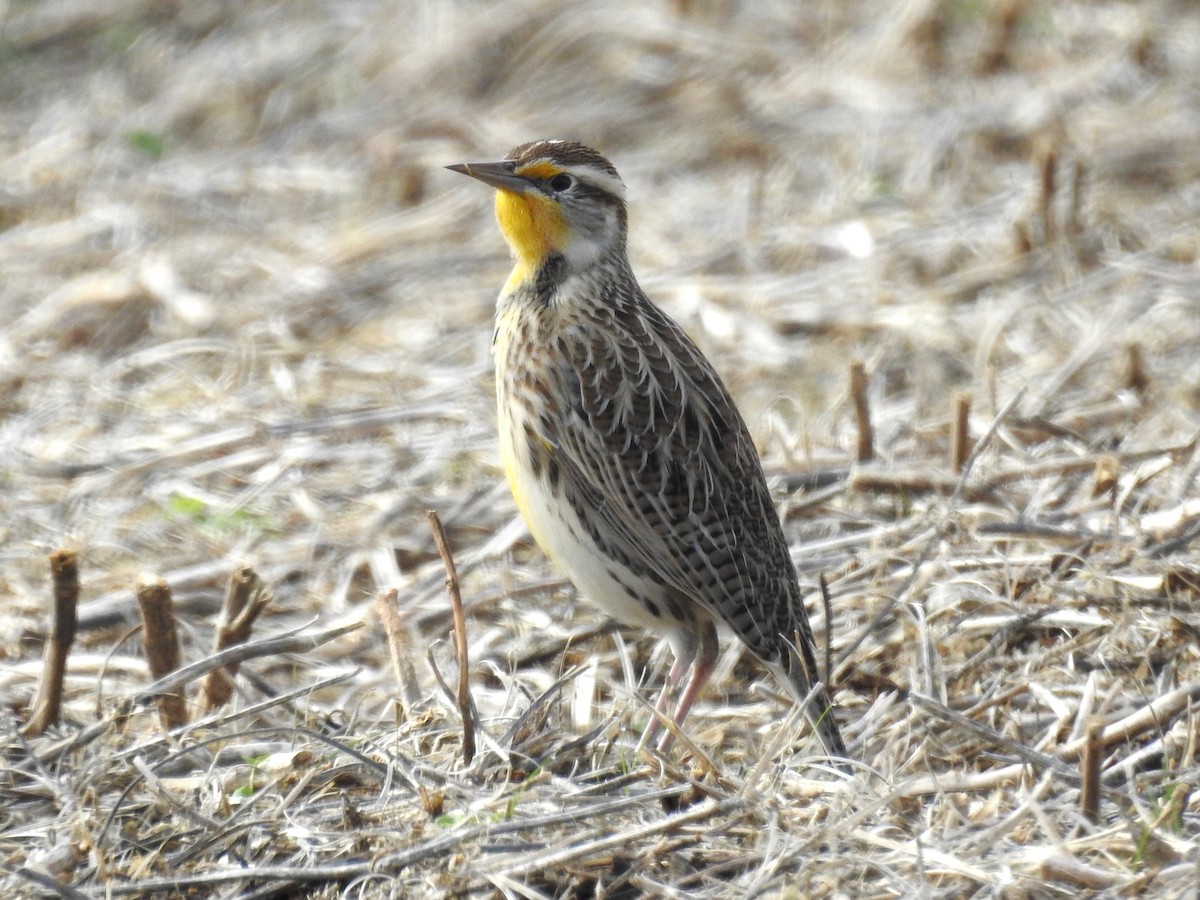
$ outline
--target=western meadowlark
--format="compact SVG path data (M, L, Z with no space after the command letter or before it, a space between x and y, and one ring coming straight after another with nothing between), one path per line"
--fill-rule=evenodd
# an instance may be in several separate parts
M674 721L681 723L715 667L718 650L716 622L723 622L801 699L809 699L808 713L829 755L848 756L828 696L820 682L813 637L784 536L748 429L716 371L682 329L645 296L628 263L626 189L614 166L598 152L575 142L544 140L516 146L502 161L448 166L497 189L496 215L516 263L498 298L494 341L499 427L503 463L514 498L537 543L584 593L618 620L666 637L676 657L656 706L663 715L686 673L692 671L675 708Z

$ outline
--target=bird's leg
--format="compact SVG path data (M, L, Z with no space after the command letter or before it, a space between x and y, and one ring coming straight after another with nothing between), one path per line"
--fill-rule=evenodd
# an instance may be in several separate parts
M667 715L672 695L690 666L696 652L695 646L674 648L675 658L654 705L655 713L650 719L639 741L639 747L648 747L661 728L661 719Z
M674 718L676 727L681 727L692 706L715 669L719 651L718 635L714 624L709 620L702 623L700 627L699 641L691 662L691 676L677 706ZM657 748L660 752L666 752L669 748L673 738L672 732L668 731L659 741Z

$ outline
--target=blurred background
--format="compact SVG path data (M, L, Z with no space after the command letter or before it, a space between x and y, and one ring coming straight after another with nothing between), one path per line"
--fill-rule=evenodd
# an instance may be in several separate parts
M286 863L300 880L373 878L373 855L416 846L406 881L378 882L379 894L548 896L635 895L842 896L845 884L876 883L878 896L1136 893L1193 897L1195 861L1200 500L1200 6L1192 0L604 0L600 2L461 0L0 0L0 691L6 712L0 834L4 870L40 865L95 895L159 874L158 889L179 893L174 879ZM688 727L702 751L632 769L632 750L663 655L643 633L615 630L532 546L499 473L490 354L494 300L510 268L488 189L443 166L499 158L514 145L544 136L583 140L611 158L629 187L631 259L646 291L689 331L726 379L752 430L777 497L819 638L829 635L837 711L851 750L884 779L822 780L769 678L730 641ZM254 638L311 623L369 625L311 652L265 656L241 667L234 704L205 719L195 687L185 693L193 725L165 739L154 712L113 712L147 685L132 585L160 575L174 594L187 663L205 657L230 572L250 564L275 596ZM50 596L46 555L60 546L79 551L80 635L68 661L64 727L34 740L18 735L39 679ZM462 580L481 753L462 763L462 720L433 677L455 671L443 571L425 510L444 520ZM856 359L866 374L876 460L861 466L848 370ZM1077 767L1086 732L1106 789L1094 825L1081 822ZM968 437L989 436L965 480L951 460L952 411L966 400ZM396 673L371 598L397 588ZM488 833L487 823L544 817L547 828ZM829 622L815 589L818 572L830 580ZM323 876L316 868L342 859L359 866ZM279 780L258 764L280 752ZM622 812L589 819L610 799Z
M855 437L846 391L848 361L865 361L884 465L941 457L954 392L971 392L975 435L1019 388L1028 390L1021 412L1095 448L1177 443L1195 431L1200 403L1200 13L1195 3L936 0L905 2L507 2L12 0L0 5L0 454L0 652L33 659L22 643L45 610L45 553L63 544L80 549L85 597L118 618L132 608L128 585L147 570L165 576L196 616L214 610L231 566L249 560L295 611L351 614L382 585L434 587L402 602L444 605L424 510L439 509L468 565L468 594L482 603L554 575L529 547L498 473L489 355L493 298L507 275L507 251L492 219L490 191L442 166L500 156L513 145L542 136L584 140L612 158L630 188L632 260L645 288L711 355L744 409L775 482L851 461ZM1154 386L1150 405L1131 406L1131 345ZM1098 412L1072 432L1078 411ZM499 614L498 630L521 627Z

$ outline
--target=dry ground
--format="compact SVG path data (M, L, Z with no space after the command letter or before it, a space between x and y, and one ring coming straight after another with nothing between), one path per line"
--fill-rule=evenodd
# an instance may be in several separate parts
M639 896L932 897L1195 896L1200 860L1200 657L1200 10L1194 2L595 2L11 0L0 4L0 727L0 891L6 896ZM617 631L553 574L521 528L498 474L488 356L491 301L507 270L485 188L440 168L546 135L584 139L610 155L630 185L633 259L647 289L708 351L744 408L774 482L819 633L830 635L840 716L862 769L843 779L812 758L814 742L762 671L731 647L682 744L664 759L634 750L663 658L646 635ZM195 679L185 686L192 722L167 734L149 700L132 586L149 573L166 579L178 608L185 663L205 662L226 580L240 564L253 565L274 596L251 641L303 629L287 646L253 644L228 707L203 713ZM84 592L61 723L40 736L20 736L38 685L50 593L45 556L58 547L77 550ZM480 751L464 765L462 719L434 675L455 682L450 608L424 510L441 512L460 569ZM847 371L852 358L866 363L877 459L860 466ZM977 450L960 477L949 461L951 411L963 396ZM373 598L396 588L395 667ZM1095 822L1081 814L1081 772L1101 773ZM827 622L814 585L828 578L833 614ZM360 621L366 626L321 643L311 636ZM1097 764L1081 765L1089 727Z

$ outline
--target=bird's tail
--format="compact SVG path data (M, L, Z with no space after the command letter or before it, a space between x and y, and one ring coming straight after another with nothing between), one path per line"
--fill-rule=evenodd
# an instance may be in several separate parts
M847 768L842 761L851 759L837 723L829 693L825 686L821 685L809 705L807 715L819 737L827 754L838 759L840 768Z
M839 729L829 691L825 683L821 683L811 633L796 633L794 643L790 643L781 663L783 679L794 694L798 702L807 702L806 714L828 755L841 761L852 760ZM839 761L839 768L849 771L849 766Z

